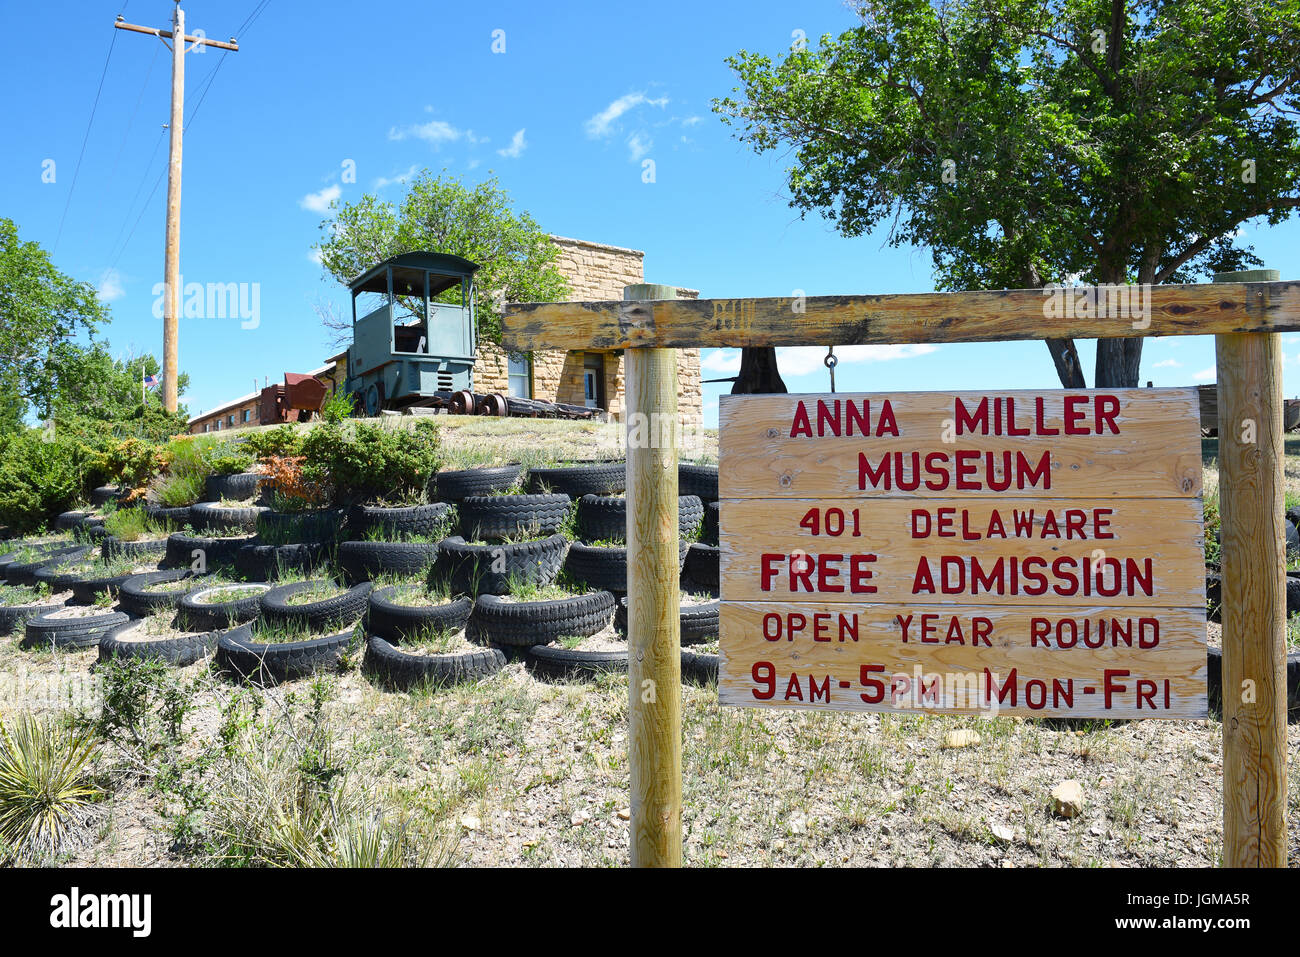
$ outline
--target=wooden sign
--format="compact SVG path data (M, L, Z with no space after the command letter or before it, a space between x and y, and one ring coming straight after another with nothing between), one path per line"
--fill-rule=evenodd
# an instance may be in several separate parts
M720 698L723 704L831 709L1129 718L1204 717L1207 703L1199 402L1194 388L1026 392L723 396L720 414L721 578Z

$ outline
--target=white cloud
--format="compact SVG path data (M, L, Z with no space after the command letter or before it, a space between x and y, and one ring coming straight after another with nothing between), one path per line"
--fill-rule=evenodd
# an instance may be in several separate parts
M693 115L686 118L681 122L684 127L690 127L699 124L702 120L701 116Z
M651 99L642 92L626 94L613 101L603 110L587 120L585 126L588 136L592 138L599 138L607 136L614 132L616 122L624 114L640 105L648 105L662 108L670 102L667 97Z
M740 351L735 349L717 349L711 351L701 359L701 369L707 371L731 374L739 371L740 365Z
M1212 366L1194 373L1193 380L1197 382L1207 382L1214 381L1217 376L1216 366Z
M310 249L307 254L308 260L319 266L322 265L322 252L318 249Z
M337 184L333 184L315 193L309 193L300 200L300 206L305 209L320 213L326 212L331 202L338 199L341 194L341 187Z
M835 351L840 366L914 358L936 352L939 346L928 344L898 344L894 345L853 345L837 347ZM799 376L825 370L826 349L819 347L781 347L777 349L778 367L782 375ZM701 367L704 371L725 374L733 374L739 371L741 362L740 349L719 349L711 351L702 358Z
M510 145L508 147L497 150L498 155L509 158L517 158L521 156L527 146L525 138L525 129L522 128L513 135Z
M1156 363L1150 368L1177 368L1181 367L1181 362L1171 358Z
M374 188L378 189L397 184L404 184L414 177L417 171L417 166L413 164L408 170L393 177L380 177L374 181Z
M125 291L120 273L117 269L108 268L101 275L97 287L97 294L100 301L111 302L121 298L125 295Z
M390 140L403 140L409 138L415 138L424 140L438 146L447 142L453 142L464 137L472 143L479 142L470 131L463 131L442 120L433 120L427 123L409 126L401 129L392 126L388 135Z
M927 344L892 344L888 345L853 345L837 347L835 353L840 365L888 361L918 357L937 351L938 346ZM777 350L779 368L783 375L803 375L825 369L826 350L819 347L782 347Z
M653 145L653 140L648 137L643 135L641 131L635 131L627 139L627 144L629 151L630 159L634 162L638 161L648 153Z

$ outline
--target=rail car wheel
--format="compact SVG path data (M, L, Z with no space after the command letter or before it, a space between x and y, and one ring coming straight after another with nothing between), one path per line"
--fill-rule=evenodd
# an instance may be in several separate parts
M473 414L475 407L474 395L470 391L463 390L454 393L450 401L450 405L449 410L451 414L464 415Z
M382 401L379 388L377 383L373 383L366 388L364 396L365 408L368 417L376 417L380 414L382 407Z
M499 417L505 417L509 415L508 405L504 397L499 394L490 394L480 397L476 407L476 414Z

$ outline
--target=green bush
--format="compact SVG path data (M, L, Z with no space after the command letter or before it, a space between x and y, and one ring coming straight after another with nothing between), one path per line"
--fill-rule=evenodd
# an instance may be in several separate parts
M36 429L28 429L9 436L0 453L0 523L22 532L45 526L58 513L73 508L82 498L90 466L91 452L81 443L59 439L47 441L48 434Z
M251 468L256 460L254 453L243 444L231 442L227 442L216 446L212 449L207 458L208 465L212 473L220 475L227 475L245 472Z
M181 507L191 505L202 500L207 476L212 473L209 458L216 444L211 440L182 436L174 439L163 449L164 474L153 483L152 496L155 500L168 507Z
M250 432L244 439L244 446L258 459L264 459L274 456L294 456L300 454L303 441L302 435L290 425L283 425L274 429Z
M392 429L368 423L345 425L326 423L317 426L305 438L302 446L304 478L313 483L334 488L336 499L352 501L369 500L408 503L422 501L431 474L437 471L441 464L440 437L436 423L421 419L410 429Z

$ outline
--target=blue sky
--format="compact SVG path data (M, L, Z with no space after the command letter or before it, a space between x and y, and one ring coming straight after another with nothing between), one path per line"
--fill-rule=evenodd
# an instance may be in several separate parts
M192 378L185 401L195 414L293 371L315 369L332 351L312 304L347 299L309 256L329 197L355 201L365 191L399 199L402 177L427 166L475 181L492 173L549 232L645 250L647 281L695 286L708 298L929 291L933 286L929 251L887 248L882 236L843 239L819 218L799 219L785 200L785 155L755 156L733 139L708 106L735 85L723 59L742 48L779 54L799 29L811 38L843 30L855 21L839 1L620 4L604 2L455 4L374 0L366 4L272 0L240 37L240 53L207 52L188 56L181 259L185 282L259 284L260 320L254 329L236 318L181 320L181 366ZM162 278L169 55L156 38L111 29L114 18L160 27L171 18L172 0L7 2L0 51L5 143L0 155L0 212L49 250L62 270L98 285L115 316L106 333L117 353L161 352L161 320L154 318L154 287ZM1024 343L844 349L837 377L840 390L1054 387L1058 384L1043 344ZM1213 341L1197 337L1148 340L1141 378L1163 386L1213 381ZM1277 227L1246 225L1244 239L1284 278L1299 277L1300 221ZM259 8L258 0L187 2L187 29L225 40ZM821 349L784 352L782 370L792 391L826 391ZM1286 394L1300 390L1300 336L1286 336ZM734 372L736 353L705 354L706 378ZM110 43L112 52L80 166L78 157ZM706 387L706 419L714 423L721 385ZM54 57L49 25L59 23L66 52ZM655 182L642 182L642 160L655 162ZM1091 381L1093 349L1087 342L1082 357ZM54 183L42 180L53 160Z

